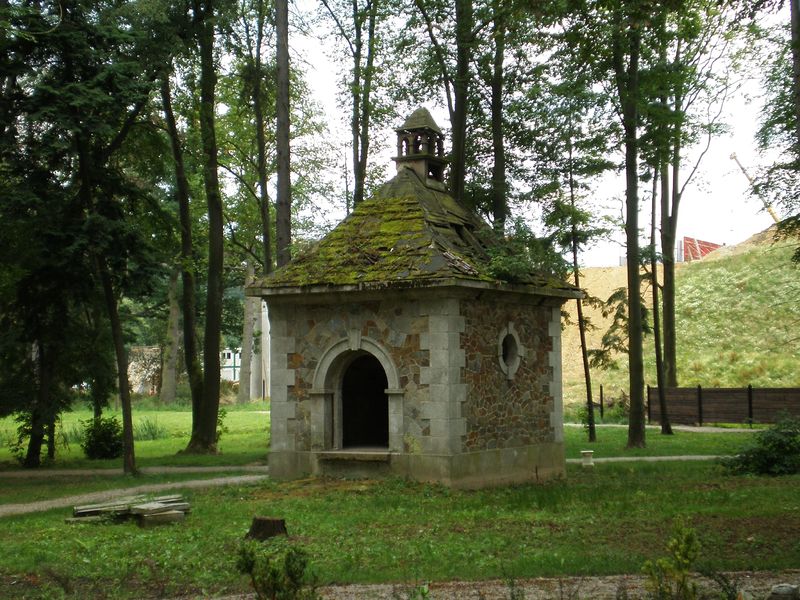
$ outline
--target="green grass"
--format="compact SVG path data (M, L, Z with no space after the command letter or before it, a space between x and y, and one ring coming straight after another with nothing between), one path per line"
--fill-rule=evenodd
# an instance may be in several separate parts
M285 518L292 540L305 548L322 583L375 582L407 582L433 580L639 573L644 561L661 556L675 519L684 516L697 530L705 549L702 559L718 570L772 570L796 567L800 562L800 501L797 494L800 478L728 477L713 463L600 464L594 469L569 468L567 481L478 491L461 491L398 480L352 482L319 480L239 486L187 492L193 510L184 523L142 531L132 524L70 526L63 523L67 510L3 519L3 545L0 554L0 597L51 598L70 590L72 597L148 598L193 595L206 597L247 591L247 582L235 569L235 551L255 514Z
M153 440L140 440L135 443L137 465L141 467L169 465L182 466L215 466L253 464L265 464L267 455L269 422L268 406L263 403L239 406L231 405L224 407L227 412L224 423L228 431L223 433L218 446L220 454L199 456L178 454L188 443L191 427L191 413L189 408L177 409L134 408L134 429L147 422L155 422L166 437ZM68 432L73 440L67 445L60 443L57 450L57 459L51 466L55 468L121 468L121 459L107 460L89 460L84 457L79 442L74 440L74 431L80 428L80 421L90 420L92 416L89 410L84 409L62 414L61 432ZM17 467L7 443L15 438L16 425L12 418L0 419L0 470ZM107 416L115 416L121 421L119 411L109 410L103 413ZM57 436L61 441L64 436Z
M797 242L785 240L754 247L747 252L715 260L693 262L681 266L676 273L676 307L679 383L685 386L730 387L796 387L800 386L800 371L797 367L800 344L800 304L796 301L800 290L800 266L790 261ZM593 372L595 396L599 396L599 383L604 385L606 398L619 397L620 393L628 389L627 356L618 359L619 369ZM652 335L645 338L645 380L652 386L656 385ZM564 387L573 390L573 400L581 398L582 382L566 381Z
M692 455L729 455L737 453L752 437L756 433L742 432L703 432L677 431L671 436L660 435L660 429L650 428L646 430L646 448L625 448L627 441L627 427L597 427L597 442L588 443L588 433L581 427L566 426L565 431L566 458L580 458L580 450L594 450L594 458L625 456L669 456Z

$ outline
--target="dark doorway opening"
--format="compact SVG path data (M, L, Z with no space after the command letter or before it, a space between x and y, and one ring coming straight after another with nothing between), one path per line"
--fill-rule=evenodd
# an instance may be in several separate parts
M367 353L355 359L345 371L342 386L342 447L388 447L388 401L385 391L388 385L386 373L378 359Z

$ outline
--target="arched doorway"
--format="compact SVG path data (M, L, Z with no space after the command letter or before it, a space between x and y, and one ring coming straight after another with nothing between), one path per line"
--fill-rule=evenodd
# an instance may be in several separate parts
M355 358L344 371L342 382L342 448L365 447L389 447L389 420L388 401L386 391L388 385L386 373L380 361L371 354L365 353Z

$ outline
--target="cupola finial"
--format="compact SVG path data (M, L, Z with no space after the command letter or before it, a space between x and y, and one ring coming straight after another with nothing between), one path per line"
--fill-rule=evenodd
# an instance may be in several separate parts
M431 187L444 190L445 172L447 160L444 156L444 136L428 110L421 106L409 116L400 128L396 129L397 135L397 155L394 159L399 173L402 168L409 168L415 171L422 181Z

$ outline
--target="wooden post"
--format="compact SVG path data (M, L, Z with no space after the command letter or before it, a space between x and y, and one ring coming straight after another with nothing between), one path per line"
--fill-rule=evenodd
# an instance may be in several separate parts
M601 421L604 417L604 395L603 386L604 385L600 384L600 413Z
M753 425L753 389L752 384L749 384L747 389L748 393L747 397L748 403L748 421L751 429Z
M699 426L703 426L703 417L702 394L702 389L701 385L697 385L697 396L698 418L698 422Z

